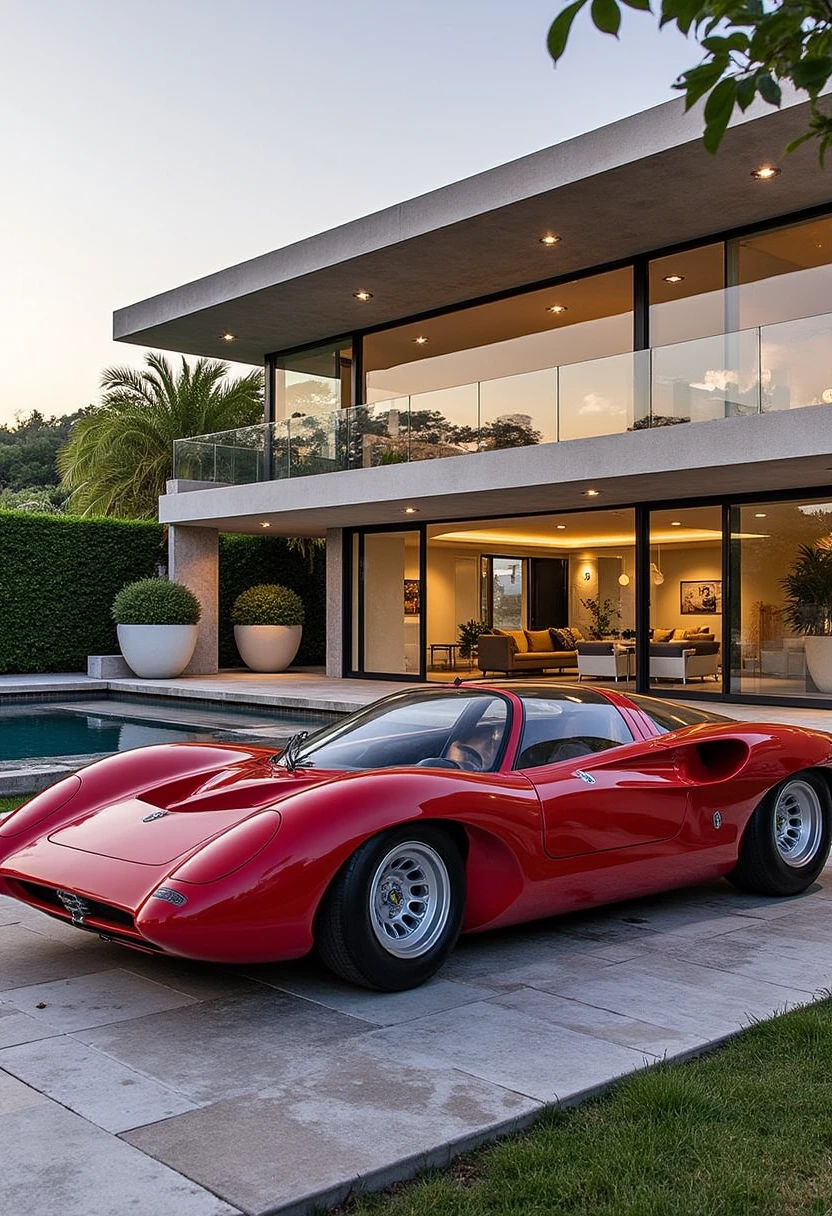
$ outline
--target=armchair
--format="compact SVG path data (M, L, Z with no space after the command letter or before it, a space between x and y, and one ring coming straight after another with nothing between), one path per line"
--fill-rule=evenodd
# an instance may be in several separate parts
M617 681L622 677L627 680L629 673L629 650L610 641L580 641L576 645L579 677L579 683L585 676L611 678Z

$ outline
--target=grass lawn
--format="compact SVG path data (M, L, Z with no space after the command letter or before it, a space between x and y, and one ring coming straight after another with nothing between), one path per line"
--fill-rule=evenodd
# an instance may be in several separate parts
M432 1173L385 1194L348 1202L340 1211L346 1216L641 1216L828 1216L832 1211L832 1001L827 1000L757 1026L710 1055L683 1064L659 1066L618 1084L607 1096L568 1111L548 1113L528 1131L456 1160L447 1170Z
M13 810L19 806L32 795L20 794L11 796L0 796L0 816Z

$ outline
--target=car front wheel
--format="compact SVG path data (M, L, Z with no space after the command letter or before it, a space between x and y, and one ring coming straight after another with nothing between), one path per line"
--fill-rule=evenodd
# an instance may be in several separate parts
M410 824L370 839L355 852L337 876L325 898L318 920L316 947L325 964L340 977L363 986L384 991L397 991L417 986L432 976L443 964L459 935L465 900L465 868L459 849L444 830L424 824Z
M804 772L787 779L768 794L753 813L744 836L737 866L728 877L732 883L743 890L763 895L784 896L797 894L807 889L816 879L825 865L832 838L832 799L826 781L815 773Z

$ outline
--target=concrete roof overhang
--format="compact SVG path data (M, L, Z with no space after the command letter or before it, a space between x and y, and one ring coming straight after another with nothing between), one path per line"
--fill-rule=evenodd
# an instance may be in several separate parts
M805 129L809 107L794 98L778 112L759 104L738 117L715 158L702 148L700 110L685 114L681 98L116 311L113 337L131 343L258 364L268 352L304 345L632 257L655 248L674 246L831 202L829 176L819 170L814 142L783 159L786 144ZM755 180L751 171L766 162L782 165L782 175L768 183ZM552 249L540 245L538 237L551 230L563 239ZM357 288L374 292L372 301L362 304L352 297ZM221 338L225 331L238 336L232 345Z
M176 491L159 498L160 522L260 534L263 521L269 522L269 535L323 536L328 528L432 522L667 501L676 504L686 500L806 490L808 498L819 491L832 497L832 461L826 436L832 434L832 405L639 431L508 450L236 486L188 489L189 483L169 483ZM584 497L587 488L599 489L599 497ZM418 514L405 514L407 506L415 507Z

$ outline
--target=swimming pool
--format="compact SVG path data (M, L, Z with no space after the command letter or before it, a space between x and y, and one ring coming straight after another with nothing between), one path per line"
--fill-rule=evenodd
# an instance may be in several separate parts
M55 704L50 702L0 705L0 763L60 757L84 757L111 753L159 743L219 740L258 743L265 746L276 744L299 729L315 730L333 720L335 715L275 710L242 711L172 703L158 705L99 699L88 703Z

